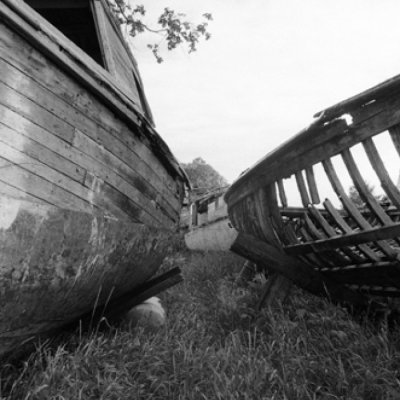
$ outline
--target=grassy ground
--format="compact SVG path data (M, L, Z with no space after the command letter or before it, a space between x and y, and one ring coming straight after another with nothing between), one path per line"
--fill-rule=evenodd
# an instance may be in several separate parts
M400 399L400 330L388 331L384 322L377 326L355 320L344 310L295 289L283 306L255 313L254 308L259 296L261 285L256 283L244 288L235 284L235 278L243 261L230 255L181 252L168 258L165 267L182 266L186 281L163 294L162 300L168 314L167 326L154 334L126 327L88 334L76 334L57 347L42 346L21 365L3 365L0 370L1 378L0 399L228 399Z

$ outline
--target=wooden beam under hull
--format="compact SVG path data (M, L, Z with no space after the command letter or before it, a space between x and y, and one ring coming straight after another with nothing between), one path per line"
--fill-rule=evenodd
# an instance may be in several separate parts
M370 300L360 293L352 290L334 281L333 279L325 277L310 266L295 258L287 255L267 243L260 240L250 235L240 232L232 246L231 251L254 262L278 273L305 289L316 295L327 297L335 301L351 303L355 306L366 307L371 307L382 310L382 306Z

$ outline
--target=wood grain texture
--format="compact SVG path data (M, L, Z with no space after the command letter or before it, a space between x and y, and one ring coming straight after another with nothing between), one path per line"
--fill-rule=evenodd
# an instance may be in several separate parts
M371 138L362 142L367 155L380 181L381 186L392 203L400 210L400 191L393 182L390 177L388 173L381 157L372 139Z
M0 315L0 356L24 342L41 334L48 334L91 310L96 305L119 299L128 293L132 294L157 271L175 238L174 233L178 225L186 175L139 107L143 98L120 85L110 73L103 69L20 0L12 1L0 1L0 289L2 304ZM125 67L130 63L134 76L131 82L140 91L136 66L128 53Z
M141 160L140 155L131 151L119 140L113 136L101 126L89 119L81 112L56 96L51 96L51 92L17 69L5 62L0 63L3 72L0 84L1 100L5 107L13 112L14 121L10 121L10 112L5 111L5 121L14 126L17 120L15 116L19 115L63 139L67 138L67 142L71 144L77 149L83 150L94 159L94 166L101 164L97 169L87 165L88 157L81 159L77 167L84 167L104 181L108 180L101 171L108 171L114 177L109 183L147 211L151 218L147 217L146 224L152 218L166 226L170 225L169 218L173 222L178 220L179 200L176 193L171 197L171 191L163 182L177 185L172 178L165 179L166 173L164 169L164 182L160 178L156 172L149 168L147 164ZM96 142L89 139L69 123L73 122L90 134ZM20 130L26 134L25 123L19 122ZM150 210L151 201L156 203L158 208ZM162 165L158 162L158 168L162 170ZM99 141L103 146L97 146ZM59 167L64 169L63 163Z
M175 206L180 202L177 198L176 187L154 154L145 146L119 121L115 119L109 111L89 97L82 94L78 97L82 100L86 97L84 104L78 106L71 100L77 92L82 92L82 88L78 87L71 82L69 86L64 81L63 96L60 96L60 85L57 84L61 77L54 77L52 84L48 82L49 76L55 74L49 65L44 74L37 70L36 75L45 75L48 80L40 85L32 78L19 70L0 60L0 70L3 69L3 81L7 81L8 86L3 86L4 95L13 99L4 102L10 107L15 107L19 104L19 113L23 111L25 116L32 119L41 117L45 115L47 119L55 119L54 123L59 125L63 123L67 126L68 122L74 121L75 127L102 145L128 166L134 164L135 168L131 173L139 173L151 182L157 182L165 197L169 199L175 197L175 203L171 206ZM36 119L32 120L51 132L56 130L46 124L47 120L42 121ZM31 101L25 106L29 110L22 109L26 97ZM102 116L100 120L87 117L96 114ZM37 103L46 110L40 113ZM18 94L11 92L10 85ZM73 133L71 133L71 140L68 136L69 141L73 140ZM57 118L61 118L64 122L58 122ZM66 136L62 131L61 137ZM32 110L32 101L34 109Z
M89 89L91 93L101 99L102 103L132 127L142 123L147 127L143 131L144 136L148 139L151 149L155 151L161 151L158 155L163 165L171 173L186 179L181 168L162 139L154 131L151 126L147 126L143 115L131 100L128 95L111 76L84 53L49 24L32 11L22 0L11 1L5 0L0 6L0 18L6 21L9 27L24 37L46 57L59 66L79 83ZM37 34L37 30L42 31L43 35Z

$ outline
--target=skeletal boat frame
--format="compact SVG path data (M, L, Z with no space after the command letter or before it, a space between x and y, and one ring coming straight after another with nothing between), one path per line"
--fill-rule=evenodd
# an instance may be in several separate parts
M317 119L309 127L269 154L237 179L225 195L231 222L240 233L231 250L255 262L260 263L290 279L298 285L316 294L359 305L368 305L371 301L400 296L400 224L399 220L400 202L400 192L390 175L376 144L376 139L381 135L390 136L391 143L400 156L400 77L398 76L315 115ZM362 174L354 157L354 147L362 147L387 198L385 205L372 195L368 185L369 177ZM363 204L359 207L348 194L342 181L343 173L336 168L338 158L344 164L344 168L358 192ZM302 207L289 207L290 194L285 187L289 178L295 179ZM334 198L322 200L319 182L315 170L322 171L331 188Z

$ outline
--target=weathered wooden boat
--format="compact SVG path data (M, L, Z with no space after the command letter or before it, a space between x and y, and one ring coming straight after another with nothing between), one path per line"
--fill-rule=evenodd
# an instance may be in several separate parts
M86 313L96 305L112 302L133 292L157 271L171 242L171 238L178 225L180 209L187 179L184 173L166 145L154 129L152 116L146 100L136 63L104 0L1 0L0 5L0 345L0 355L39 334L46 333Z
M394 181L396 177L388 170L394 166L397 175L399 170L400 138L400 75L315 115L316 119L309 127L269 154L237 179L230 188L225 197L231 222L240 233L231 249L238 254L278 272L302 287L316 294L361 306L382 304L383 300L400 296L400 219L400 192ZM387 197L385 203L374 197L367 186L373 173ZM287 190L288 179L295 181L301 202L300 207L291 206L290 196L294 195ZM346 176L358 191L362 205L358 205L349 195L343 182ZM360 168L361 162L356 162L355 154L361 151L369 168ZM385 140L390 145L379 149L380 139ZM389 150L393 151L395 158L388 158ZM329 187L330 196L324 199Z
M228 189L226 187L213 190L205 194L199 196L192 201L190 212L191 217L188 231L185 235L185 242L187 247L192 250L215 251L228 251L235 240L238 233L230 222L226 204L224 200L224 195Z

